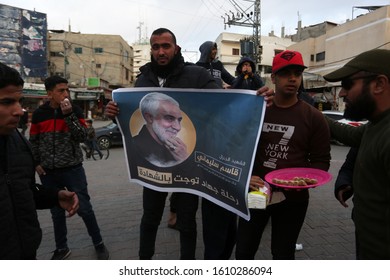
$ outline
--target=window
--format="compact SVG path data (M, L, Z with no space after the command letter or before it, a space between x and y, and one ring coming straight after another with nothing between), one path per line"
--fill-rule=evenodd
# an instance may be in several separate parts
M275 56L284 51L282 50L274 49L274 52Z
M54 75L62 77L64 77L64 73L62 72L55 72Z
M82 48L81 47L77 47L74 49L74 53L77 54L82 54Z
M240 53L239 49L235 48L233 48L232 51L232 55L240 55Z
M53 57L64 57L64 53L62 52L50 52L50 56Z
M103 66L100 64L96 64L96 68L101 68Z
M124 51L123 54L125 61L129 61L129 55L128 51Z
M101 47L97 48L94 48L94 53L103 53L103 48L99 48Z
M314 55L310 55L310 61L314 61Z
M319 62L317 61L321 61L325 60L325 52L320 52L322 53L317 53L316 56L316 61Z
M264 65L263 64L263 69L265 74L271 74L272 72L272 66Z

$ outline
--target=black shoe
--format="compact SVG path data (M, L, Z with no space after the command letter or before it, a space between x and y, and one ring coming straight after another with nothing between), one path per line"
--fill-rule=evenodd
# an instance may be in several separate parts
M57 249L55 250L53 255L51 259L52 260L63 260L69 257L71 253L71 250L68 248L64 248L66 249Z
M104 243L98 244L100 245L95 246L96 253L97 255L97 259L100 260L108 260L109 258L109 253Z

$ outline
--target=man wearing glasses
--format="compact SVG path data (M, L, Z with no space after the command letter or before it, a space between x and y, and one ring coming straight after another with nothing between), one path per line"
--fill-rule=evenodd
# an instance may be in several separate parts
M324 76L326 80L331 82L340 81L342 87L339 96L344 98L346 104L345 117L355 120L368 119L369 123L359 127L355 127L339 124L329 119L328 120L332 135L336 139L352 147L359 147L353 175L354 189L354 195L353 199L354 207L352 217L355 224L356 244L356 251L357 259L390 259L390 64L390 50L376 49L361 53L341 68Z

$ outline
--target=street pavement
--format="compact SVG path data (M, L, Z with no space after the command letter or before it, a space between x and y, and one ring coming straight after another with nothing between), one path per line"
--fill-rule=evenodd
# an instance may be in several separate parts
M142 214L142 186L129 182L123 147L115 147L110 150L110 156L107 160L95 161L85 161L84 166L87 174L89 191L96 216L106 245L109 251L111 260L138 260L139 226ZM302 245L303 249L296 252L296 260L354 260L355 256L354 226L351 217L352 202L348 201L350 208L343 208L334 197L333 188L337 173L345 158L349 147L332 145L332 160L329 172L333 175L332 181L326 185L310 190L310 202L304 225L297 242ZM67 219L68 231L68 244L72 252L70 260L92 260L96 259L95 251L82 219L77 216ZM167 222L169 210L169 202L167 198L164 215L158 233L154 260L174 260L179 259L179 232L167 227ZM38 213L44 238L38 251L38 259L47 260L51 258L55 245L50 210L39 210ZM268 226L263 235L256 259L271 260L270 245L270 226ZM203 249L201 215L200 209L197 214L198 230L198 237L196 259L203 259ZM95 121L93 126L98 127L108 123Z

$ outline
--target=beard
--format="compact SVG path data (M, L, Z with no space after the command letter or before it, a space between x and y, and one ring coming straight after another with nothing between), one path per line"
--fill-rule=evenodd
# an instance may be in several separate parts
M167 76L173 73L175 69L177 69L180 64L184 63L184 59L182 56L180 51L178 51L178 52L173 58L167 65L159 65L152 55L151 58L151 64L152 72L156 74L158 76L162 78L167 78Z
M155 133L160 141L165 144L167 139L171 138L177 135L178 131L172 128L167 128L167 129L161 126L155 122L152 123L152 128Z
M374 99L371 95L369 89L369 85L365 84L361 90L361 94L357 97L355 101L352 102L345 98L347 105L344 112L344 118L354 121L360 121L368 118L369 120L376 108L376 103Z

